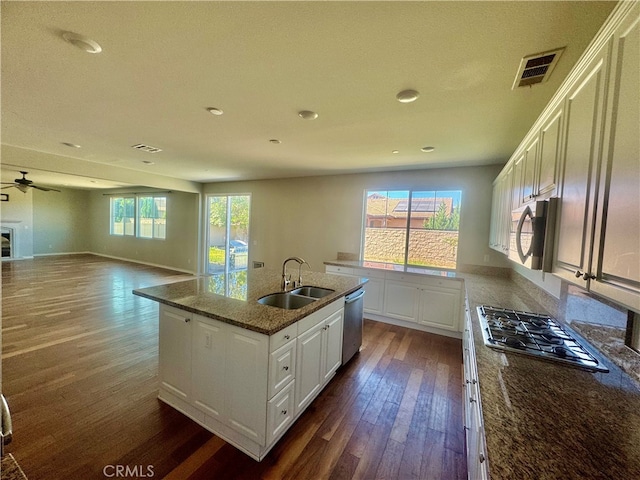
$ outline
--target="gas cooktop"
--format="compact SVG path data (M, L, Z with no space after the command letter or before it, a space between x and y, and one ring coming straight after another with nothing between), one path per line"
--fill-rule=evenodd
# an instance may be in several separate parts
M600 363L596 357L592 354L561 326L555 319L543 314L524 312L482 305L477 308L482 330L485 345L497 349L534 356L543 359L557 362L594 372L608 372L609 370Z

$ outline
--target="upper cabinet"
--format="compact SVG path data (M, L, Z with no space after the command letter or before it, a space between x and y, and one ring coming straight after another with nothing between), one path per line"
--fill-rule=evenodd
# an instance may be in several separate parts
M640 100L640 4L636 2L620 2L548 105L494 183L494 197L492 206L491 247L501 251L500 225L508 222L510 210L498 198L510 197L511 209L538 198L559 197L555 237L553 274L640 312ZM506 195L503 189L508 173L512 176L512 186Z
M595 292L618 301L640 312L640 77L640 7L637 2L632 14L620 26L613 35L611 72L605 120L605 133L598 191L593 260L589 274L596 277L590 281L589 288Z

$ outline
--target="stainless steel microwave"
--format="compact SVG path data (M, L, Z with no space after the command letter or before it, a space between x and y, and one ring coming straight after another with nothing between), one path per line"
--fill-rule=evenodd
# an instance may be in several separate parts
M558 202L557 197L528 203L519 208L512 211L510 226L509 250L508 257L512 260L532 270L541 270L547 272L551 271L553 258L553 249L557 206Z

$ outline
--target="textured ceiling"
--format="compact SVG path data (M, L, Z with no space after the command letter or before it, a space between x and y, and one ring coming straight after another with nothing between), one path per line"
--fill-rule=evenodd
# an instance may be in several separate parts
M110 171L126 169L190 181L203 182L505 163L614 7L615 2L449 2L80 2L2 2L2 144L99 164L104 179L110 179ZM529 88L510 89L522 56L565 46L565 50L549 82ZM68 30L91 38L102 46L102 54L87 54L64 41L61 33ZM409 88L421 92L416 102L402 105L395 98L396 92ZM163 149L153 155L130 148L139 142ZM28 159L2 158L5 163L28 169ZM311 109L320 115L314 120L302 120L296 112ZM213 117L205 108L218 106L225 114ZM69 174L52 159L49 170ZM432 154L419 151L423 146L436 147ZM62 142L77 144L83 148L70 148Z

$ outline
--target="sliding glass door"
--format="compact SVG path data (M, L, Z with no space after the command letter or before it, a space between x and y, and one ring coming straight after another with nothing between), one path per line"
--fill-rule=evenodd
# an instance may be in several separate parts
M248 264L248 243L250 200L250 195L207 195L207 214L208 222L206 251L207 267L207 274L227 274L235 272L246 271Z

